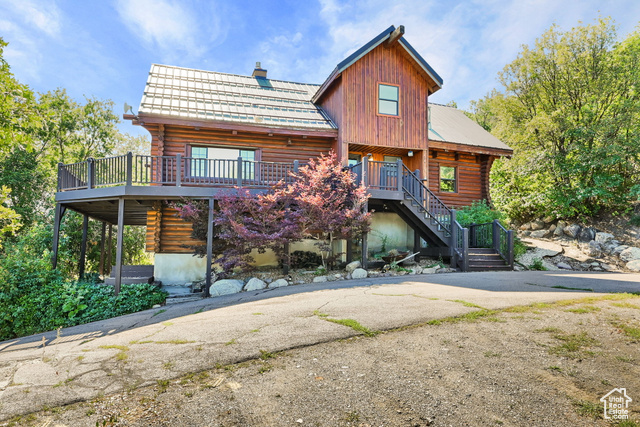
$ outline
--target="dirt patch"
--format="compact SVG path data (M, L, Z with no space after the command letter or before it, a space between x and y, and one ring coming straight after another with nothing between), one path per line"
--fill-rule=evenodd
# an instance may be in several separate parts
M262 351L259 359L199 373L87 402L51 409L14 420L15 425L63 425L67 426L124 425L130 426L171 425L276 426L292 425L315 426L405 426L494 425L553 426L612 425L602 418L602 405L598 400L614 388L624 387L633 401L630 406L632 419L640 420L640 296L616 296L607 300L598 297L567 302L517 307L496 312L477 308L483 315L450 318L367 337L361 337L291 350L277 354Z

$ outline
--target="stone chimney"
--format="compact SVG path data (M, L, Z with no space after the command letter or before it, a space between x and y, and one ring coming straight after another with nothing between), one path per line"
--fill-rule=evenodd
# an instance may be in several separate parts
M261 68L261 64L260 62L256 62L256 65L254 70L252 74L253 77L264 78L266 79L267 77L267 70Z

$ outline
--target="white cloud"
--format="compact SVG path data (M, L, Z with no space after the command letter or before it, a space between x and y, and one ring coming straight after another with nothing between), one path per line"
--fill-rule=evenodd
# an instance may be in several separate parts
M21 1L1 0L0 6L11 11L15 19L21 21L29 27L44 33L51 37L59 35L61 28L61 15L59 9L54 1L20 0Z
M200 57L208 50L210 43L220 37L221 30L217 15L213 10L207 10L204 14L199 14L182 3L173 2L168 0L118 0L117 5L117 10L121 18L130 31L144 43L148 49L155 49L159 50L158 54L167 62L189 57Z

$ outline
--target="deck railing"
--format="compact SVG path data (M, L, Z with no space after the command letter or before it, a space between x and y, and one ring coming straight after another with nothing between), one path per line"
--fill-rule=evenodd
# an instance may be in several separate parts
M282 163L244 160L240 157L236 159L210 159L176 156L135 155L129 154L99 159L89 159L83 162L68 164L58 164L58 191L65 191L98 188L123 185L226 186L251 187L269 187L282 180L291 182L291 172L295 172L300 167L300 162Z

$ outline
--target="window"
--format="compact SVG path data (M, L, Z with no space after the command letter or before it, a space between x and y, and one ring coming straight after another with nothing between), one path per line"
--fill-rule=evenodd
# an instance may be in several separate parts
M348 157L348 165L349 167L354 166L362 161L362 156L359 154L349 154Z
M387 115L398 116L399 94L399 87L385 84L378 84L378 113L380 114Z
M197 177L237 178L237 160L239 156L245 161L255 161L255 151L251 150L246 150L212 147L202 147L194 146L191 150L191 175ZM253 178L253 168L248 168L243 174L244 178Z
M456 168L447 166L440 166L440 192L457 192L456 177Z

